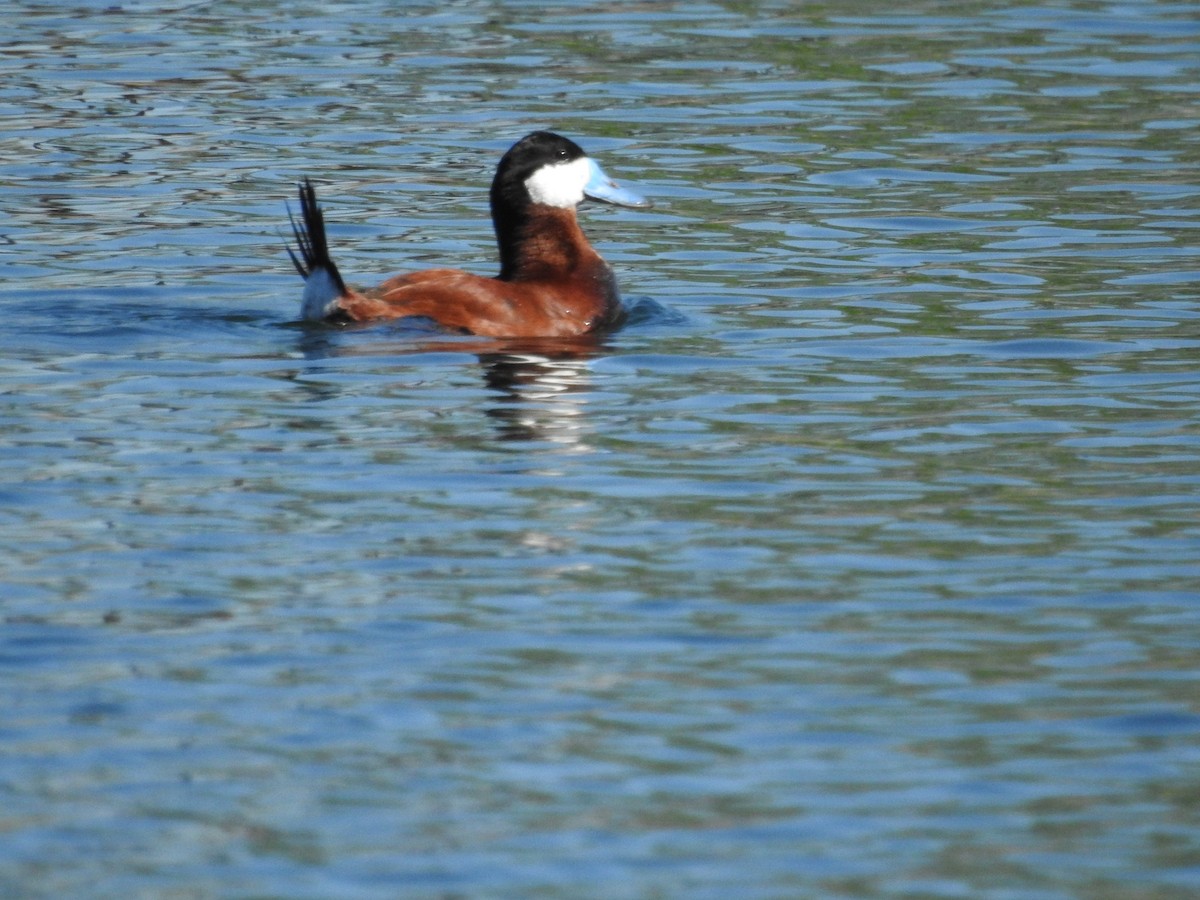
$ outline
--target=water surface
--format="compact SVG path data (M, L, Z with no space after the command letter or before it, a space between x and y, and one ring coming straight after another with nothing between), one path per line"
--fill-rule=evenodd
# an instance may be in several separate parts
M1200 517L1200 259L1197 252L1200 26L1191 3L705 4L53 3L11 2L0 60L0 309L0 892L6 896L1187 898L1200 889ZM586 207L584 227L615 267L635 316L626 330L587 345L487 343L395 326L340 331L296 325L300 285L283 251L284 203L303 174L321 185L337 260L352 281L434 264L494 271L485 193L496 159L515 138L539 126L562 130L657 203L651 211Z

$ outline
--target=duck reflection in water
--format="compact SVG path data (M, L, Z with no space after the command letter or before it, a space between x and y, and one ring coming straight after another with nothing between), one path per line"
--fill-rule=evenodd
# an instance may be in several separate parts
M520 442L549 441L559 445L585 449L585 395L591 388L589 361L596 354L598 341L574 340L569 347L555 341L553 347L514 349L478 354L486 385L499 395L499 404L487 406L486 414L495 421L499 440Z
M354 329L304 329L297 343L298 353L313 364L291 376L316 401L339 399L343 392L339 384L303 377L320 373L320 360L350 357L409 357L416 361L422 354L472 353L480 364L483 383L496 398L481 408L494 425L496 439L503 442L549 442L563 449L587 450L586 395L592 388L590 366L593 359L607 350L604 335L585 335L567 339L484 340L447 337L431 328L429 334L438 336L424 339L406 322L403 338L382 338L374 328L371 341L354 343Z

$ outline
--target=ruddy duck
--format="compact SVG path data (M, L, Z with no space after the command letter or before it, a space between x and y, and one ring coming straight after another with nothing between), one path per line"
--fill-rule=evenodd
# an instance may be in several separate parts
M622 206L645 207L649 202L617 184L573 141L545 130L523 137L501 158L490 191L491 212L499 249L500 273L491 278L452 269L433 269L395 276L368 290L349 289L329 253L322 211L307 177L299 187L301 222L289 215L300 254L288 251L305 284L301 310L305 320L344 322L424 317L451 331L491 337L567 337L609 329L619 325L624 316L614 272L588 242L577 221L576 208L586 197Z

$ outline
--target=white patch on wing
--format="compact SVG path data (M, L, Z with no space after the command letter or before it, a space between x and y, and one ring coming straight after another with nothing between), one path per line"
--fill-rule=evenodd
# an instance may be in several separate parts
M310 273L306 280L302 300L302 319L309 321L322 321L331 311L330 307L339 295L339 290L335 280L325 268L317 268Z
M583 188L590 178L590 168L586 156L570 162L545 165L538 169L525 182L525 186L533 202L561 208L575 208L584 198Z

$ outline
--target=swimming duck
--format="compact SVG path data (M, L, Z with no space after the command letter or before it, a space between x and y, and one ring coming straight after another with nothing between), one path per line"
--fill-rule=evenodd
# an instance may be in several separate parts
M519 140L501 158L490 191L491 213L499 249L500 272L492 278L453 269L433 269L395 276L368 290L348 288L329 252L323 217L312 183L306 177L299 188L300 222L289 214L299 253L288 250L296 269L305 280L301 314L305 320L347 322L424 317L450 331L492 337L566 337L606 330L619 325L624 316L614 272L587 240L576 218L576 208L586 197L626 207L648 207L646 199L612 181L575 142L549 131L537 131Z

